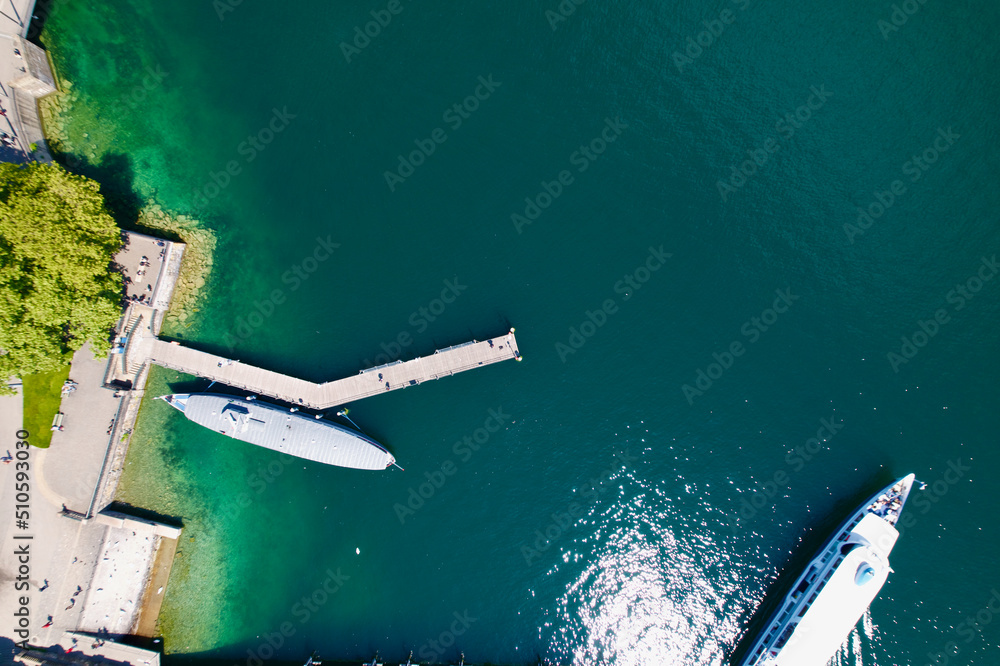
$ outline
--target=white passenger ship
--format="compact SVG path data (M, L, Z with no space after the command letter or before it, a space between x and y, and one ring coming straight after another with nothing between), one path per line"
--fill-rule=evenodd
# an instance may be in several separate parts
M290 455L330 465L367 470L383 470L395 463L395 459L382 445L361 433L349 430L335 423L304 415L300 412L256 400L248 400L226 395L206 393L168 395L160 397L195 423L238 440Z
M899 535L895 527L915 479L911 474L896 481L871 497L832 536L806 568L741 662L741 666L825 666L833 657L884 584L890 572L888 557Z

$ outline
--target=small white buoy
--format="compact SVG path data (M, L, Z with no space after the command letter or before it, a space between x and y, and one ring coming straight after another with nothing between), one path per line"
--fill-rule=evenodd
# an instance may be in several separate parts
M360 548L356 548L356 554L360 555Z

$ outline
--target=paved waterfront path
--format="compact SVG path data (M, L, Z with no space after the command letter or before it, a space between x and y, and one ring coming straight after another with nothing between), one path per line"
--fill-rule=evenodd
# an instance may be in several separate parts
M14 35L26 36L33 9L35 4L35 0L9 0L0 7L0 33Z
M362 371L358 375L335 381L319 384L281 374L153 338L142 340L143 350L151 363L208 379L257 394L314 409L326 409L389 391L400 389L460 372L511 359L521 359L513 329L505 335L483 341L473 341L438 351L431 355L404 362L400 361Z
M24 163L33 158L37 161L47 162L51 160L42 129L35 97L24 90L15 90L9 83L24 75L27 64L25 60L26 53L15 53L18 37L26 37L36 0L4 0L0 9L0 109L4 110L0 118L0 129L14 138L15 146L9 147L0 144L0 161ZM38 149L32 156L29 151L31 143L36 143ZM19 51L25 49L22 44Z
M78 390L62 399L60 409L65 415L65 431L53 433L50 449L28 449L30 512L27 529L18 529L14 519L16 465L0 465L0 537L8 544L15 543L14 536L31 536L30 578L27 591L15 591L13 584L0 585L0 612L11 618L19 595L27 595L31 601L31 643L50 646L67 630L127 632L135 622L147 572L152 561L151 544L146 534L93 521L81 522L60 515L63 506L82 513L88 510L110 440L106 431L120 404L113 391L102 387L105 360L94 358L89 343L75 353L70 377L78 382ZM0 454L15 452L16 433L22 424L22 398L20 394L0 397ZM18 570L13 546L0 550L0 570L7 572ZM52 626L42 628L51 615ZM10 637L10 627L2 634Z
M52 433L51 445L42 455L44 459L43 476L40 480L58 496L58 501L75 510L86 513L90 507L91 499L99 479L110 438L109 427L116 418L122 400L114 396L116 391L102 387L107 359L96 357L88 343L73 355L70 379L76 382L76 391L62 397L59 410L64 414L63 431Z

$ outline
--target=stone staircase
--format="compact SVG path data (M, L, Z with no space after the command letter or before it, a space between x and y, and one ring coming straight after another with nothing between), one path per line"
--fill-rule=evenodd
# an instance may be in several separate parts
M143 354L139 354L133 353L133 349L136 335L146 317L137 307L131 307L129 314L129 319L124 328L125 334L128 336L125 351L122 355L122 363L124 374L131 376L135 376L144 364L145 358Z

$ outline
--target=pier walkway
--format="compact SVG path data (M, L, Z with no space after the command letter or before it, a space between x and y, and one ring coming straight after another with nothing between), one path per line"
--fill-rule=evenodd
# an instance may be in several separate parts
M507 334L484 341L473 341L436 351L431 355L407 361L399 361L361 371L358 375L322 384L318 384L260 368L155 338L143 340L143 351L151 363L248 391L253 394L272 397L285 402L313 409L323 410L389 391L405 388L460 372L507 360L521 358L512 328Z

